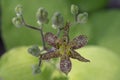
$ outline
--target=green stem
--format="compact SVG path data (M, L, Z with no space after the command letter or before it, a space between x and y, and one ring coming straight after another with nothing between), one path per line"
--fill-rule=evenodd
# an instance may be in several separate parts
M61 31L58 27L57 33L57 37L59 37L61 32Z
M77 15L74 15L74 21L77 22Z
M44 38L43 30L42 29L42 25L40 28L40 32L42 40L43 50L46 50L46 46Z
M41 56L42 57L40 54L38 66L40 67L42 62Z
M23 23L24 26L31 29L35 30L40 31L40 33L42 40L43 50L46 50L46 45L45 44L44 37L43 33L42 26L39 28L26 24L26 22L24 20L23 16L21 14L21 19Z

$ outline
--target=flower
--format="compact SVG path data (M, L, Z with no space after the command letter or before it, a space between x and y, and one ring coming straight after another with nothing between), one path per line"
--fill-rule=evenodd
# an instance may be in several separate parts
M12 22L15 26L19 28L23 26L23 23L21 18L19 17L14 17L12 20Z
M38 46L36 45L31 46L33 47L28 48L28 52L32 55L38 57L40 53L40 50Z
M41 72L39 65L35 64L36 65L32 65L32 68L33 74L37 74Z
M88 19L88 14L89 13L86 12L78 14L77 18L77 22L80 23L86 23Z
M55 13L54 14L52 18L52 26L54 29L61 28L64 26L64 19L61 13L57 12Z
M71 13L74 15L78 14L79 9L77 5L72 4L71 7Z
M46 9L41 7L42 8L39 8L36 15L38 20L37 23L40 25L44 24L43 23L47 24L49 20L48 19L48 13Z
M40 60L47 60L52 58L56 58L60 57L60 70L67 75L71 70L72 66L72 64L70 58L76 59L83 62L89 62L91 61L83 57L77 52L76 53L75 49L78 49L82 47L87 44L88 40L87 42L87 37L83 35L81 35L75 38L71 41L69 41L68 31L69 29L69 25L68 22L64 28L64 33L62 39L59 39L57 36L50 32L46 33L44 37L45 41L50 45L56 49L54 49L49 51L44 54L41 54L40 58L42 59Z
M23 11L22 8L22 4L21 6L20 4L16 6L15 10L16 14L18 17L22 15Z

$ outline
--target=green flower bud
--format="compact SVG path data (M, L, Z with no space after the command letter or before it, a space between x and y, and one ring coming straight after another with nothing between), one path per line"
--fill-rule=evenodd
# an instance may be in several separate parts
M33 74L37 74L41 72L40 67L37 63L36 65L33 65L32 68L32 72Z
M20 17L14 17L12 20L13 24L17 27L19 27L23 26L23 23Z
M77 15L79 10L78 6L77 6L73 4L72 6L71 4L71 12L73 15Z
M15 9L16 14L17 16L21 16L22 14L23 9L22 11L22 5L17 5Z
M28 52L32 55L38 57L40 54L40 50L38 46L36 45L33 46L29 48L28 47Z
M37 12L37 19L38 19L37 23L40 25L44 24L45 22L47 24L49 20L48 20L47 16L48 18L48 12L43 8L39 8Z
M53 15L52 20L52 27L56 29L56 28L60 28L64 26L64 20L62 15L60 14L62 13L57 12Z
M84 12L85 13L80 13L77 17L77 22L80 23L86 23L88 19L88 13Z

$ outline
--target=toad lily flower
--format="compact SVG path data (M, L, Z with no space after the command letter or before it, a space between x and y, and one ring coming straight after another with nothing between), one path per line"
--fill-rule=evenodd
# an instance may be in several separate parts
M62 38L63 39L60 39L55 35L49 32L45 34L44 38L47 43L51 46L55 48L54 50L51 50L44 54L41 54L41 60L47 60L52 58L56 58L60 57L60 70L66 74L67 75L71 70L72 64L70 58L76 59L83 62L90 62L90 60L86 59L83 57L77 52L74 50L82 47L85 45L86 45L87 41L87 37L83 35L81 35L75 38L71 41L69 41L69 38L68 33L69 27L68 22L64 28L64 34Z
M23 10L21 5L19 5L15 8L16 16L12 21L13 22L15 26L19 27L24 26L24 27L32 29L40 32L41 37L42 41L43 48L41 51L37 45L33 46L30 48L28 50L29 53L36 57L39 57L39 64L34 66L33 67L33 73L38 73L40 72L40 68L42 60L48 60L54 58L60 58L60 70L67 75L71 70L72 66L72 64L70 58L76 59L83 62L89 62L91 61L83 57L77 52L76 53L75 49L78 49L86 45L88 41L87 42L87 37L83 35L80 35L72 40L69 39L69 30L70 26L76 24L81 23L85 23L87 19L88 15L86 12L81 14L80 12L79 14L79 7L75 5L72 5L71 8L71 12L73 15L75 19L75 22L70 24L70 23L67 22L64 26L64 19L62 15L58 12L55 13L52 18L52 23L53 27L57 29L57 33L55 36L53 33L49 32L47 32L44 36L43 31L43 26L49 22L48 16L48 12L43 8L42 7L38 9L37 13L36 17L37 16L39 27L32 26L26 23L26 20L25 22L22 12L23 14ZM62 38L59 38L59 36L61 33L62 30L64 32ZM46 46L46 43L51 46L51 47Z

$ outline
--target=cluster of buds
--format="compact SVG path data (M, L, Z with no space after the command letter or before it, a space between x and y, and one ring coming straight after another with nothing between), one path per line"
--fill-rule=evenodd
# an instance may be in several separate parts
M41 39L43 44L42 49L39 49L39 46L35 45L29 48L28 51L30 54L34 56L39 58L39 64L33 66L33 73L37 73L41 72L40 69L41 64L43 60L49 60L53 58L60 58L60 71L61 71L67 75L71 70L72 66L72 64L70 58L76 59L83 62L89 62L91 61L87 59L82 56L77 52L76 53L75 49L78 49L86 45L88 41L86 36L84 35L80 35L76 37L72 40L69 39L69 30L72 25L72 23L68 22L64 22L64 19L61 13L57 12L55 12L52 18L52 27L55 29L57 29L57 31L56 35L50 32L45 32L47 33L43 34L43 24L47 24L49 21L48 17L48 13L46 9L42 8L39 8L37 12L37 22L39 26L40 27L35 27L30 25L26 23L23 17L23 12L22 7L23 6L19 5L15 8L16 16L17 17L14 17L12 21L15 26L18 27L24 26L25 27L38 31L40 31L41 35ZM75 22L78 23L85 23L87 19L88 15L86 12L82 13L79 13L79 9L78 6L74 5L72 5L71 8L71 12L75 18ZM59 36L62 30L63 31L63 35L64 36L60 37ZM52 47L49 47L50 46Z
M72 5L71 8L71 12L74 16L75 17L75 21L78 23L86 23L88 18L88 13L87 12L79 13L79 7L75 5Z
M22 21L22 17L21 17L23 12L22 9L22 5L18 5L15 9L16 15L17 16L12 19L13 24L17 27L20 27L24 25L24 22Z

